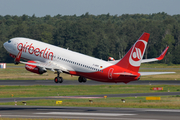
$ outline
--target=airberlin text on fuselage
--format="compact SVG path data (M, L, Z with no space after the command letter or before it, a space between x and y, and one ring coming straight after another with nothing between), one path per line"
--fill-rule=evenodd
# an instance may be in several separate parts
M29 44L31 45L27 45L28 43L27 41L26 44L23 45L23 43L19 43L17 46L17 48L20 52L22 49L22 52L28 52L30 54L34 54L36 56L43 57L47 59L49 59L50 56L52 61L53 59L53 52L49 52L50 49L47 48L40 50L40 48L34 48L33 43Z

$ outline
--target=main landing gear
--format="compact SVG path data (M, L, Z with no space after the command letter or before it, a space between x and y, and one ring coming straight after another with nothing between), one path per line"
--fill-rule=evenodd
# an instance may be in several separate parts
M63 82L63 78L58 76L61 74L58 72L57 73L57 77L54 78L54 82L57 83L62 83Z
M59 76L60 74L60 72L57 72L57 77L54 78L54 82L57 83L62 83L63 82L63 78ZM83 82L84 83L88 80L84 77L80 76L78 79L78 80L81 84Z
M80 83L84 82L84 84L87 80L87 79L81 76L78 78L78 80Z

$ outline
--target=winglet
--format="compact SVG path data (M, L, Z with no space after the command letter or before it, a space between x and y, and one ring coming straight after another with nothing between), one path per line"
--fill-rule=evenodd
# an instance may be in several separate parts
M20 63L20 59L22 54L22 49L21 49L18 54L14 60L14 64L16 64L16 65Z
M162 60L163 59L169 47L170 46L166 47L166 48L158 58L155 59Z

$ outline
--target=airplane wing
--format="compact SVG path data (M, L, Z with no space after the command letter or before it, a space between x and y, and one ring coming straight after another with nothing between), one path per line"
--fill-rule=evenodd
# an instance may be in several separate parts
M34 65L40 67L44 69L50 70L54 72L56 71L63 72L61 71L68 72L69 72L65 67L61 66L58 64L51 61L46 62L34 61L34 63L21 61L19 62L25 64Z
M141 63L151 62L156 61L162 60L164 57L169 47L170 46L166 47L166 48L159 57L150 59L143 59ZM155 75L164 74L168 74L177 73L175 72L138 72L142 75L140 76L151 75Z
M177 73L175 72L138 72L142 75L140 76L151 75L155 75L164 74L168 74Z
M143 63L150 62L162 60L164 57L169 47L170 46L166 47L166 48L159 57L155 58L148 59L144 59L140 62Z
M163 59L169 47L170 46L166 47L166 48L159 57L155 58L147 59L142 59L141 63L145 63L149 62L158 61ZM121 60L116 60L112 61L107 61L110 63L115 64L119 62Z

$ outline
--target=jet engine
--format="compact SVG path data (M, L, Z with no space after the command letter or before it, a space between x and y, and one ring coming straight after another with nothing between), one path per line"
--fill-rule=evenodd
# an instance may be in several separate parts
M43 68L35 65L28 64L29 63L35 63L37 62L31 61L27 61L29 62L26 64L25 65L26 70L27 70L34 73L38 74L42 74L46 72L47 72L46 69Z
M109 57L108 60L109 62L109 60L114 61L116 60L112 57Z

